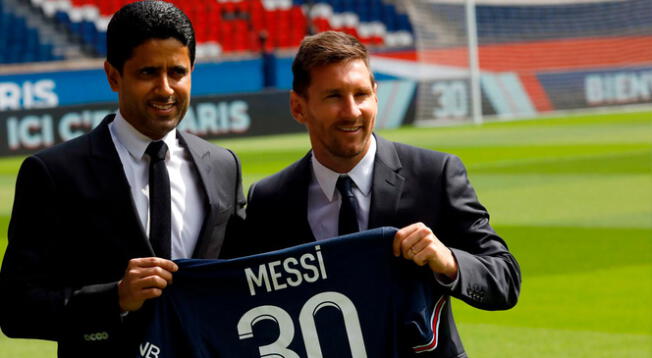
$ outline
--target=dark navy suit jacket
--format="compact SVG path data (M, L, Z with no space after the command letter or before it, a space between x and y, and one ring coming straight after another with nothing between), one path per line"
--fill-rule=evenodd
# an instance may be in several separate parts
M403 227L416 222L422 222L431 228L436 236L452 251L459 264L459 280L451 287L445 287L447 294L460 299L474 307L487 310L508 309L515 305L519 294L521 278L519 265L508 249L505 243L490 226L488 212L479 202L473 189L468 180L465 168L457 156L388 141L377 135L377 152L374 166L369 225L370 229L385 226ZM312 175L310 153L280 172L257 183L249 191L246 222L249 233L247 239L237 242L234 247L228 247L228 256L242 255L279 249L315 240L307 219L308 203L308 189ZM437 349L440 357L462 357L466 356L453 319L449 301L440 327L449 332L450 342L443 342ZM364 263L365 252L360 252L360 264Z
M141 314L137 312L121 317L118 304L117 281L123 277L128 261L133 258L155 256L138 218L126 177L108 127L114 116L110 115L90 133L35 154L24 161L18 174L14 204L8 235L9 242L0 274L0 325L7 336L59 341L59 357L119 357L137 341ZM193 258L219 258L227 232L244 219L244 197L242 193L240 164L236 156L228 150L213 145L195 136L178 131L180 142L190 153L203 187L206 215L194 253Z

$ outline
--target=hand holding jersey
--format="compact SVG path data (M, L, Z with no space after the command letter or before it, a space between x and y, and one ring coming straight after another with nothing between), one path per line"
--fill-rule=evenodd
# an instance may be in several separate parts
M445 246L434 234L431 229L422 223L415 223L401 229L396 233L393 244L393 252L396 257L401 255L406 259L414 261L417 265L422 266L428 264L430 268L434 273L447 276L450 280L455 280L458 273L458 265L450 249Z
M172 261L156 257L138 258L130 260L126 269L123 279L118 282L118 289L120 308L123 313L140 309L146 300L161 296L163 289L172 283L172 273L178 271L178 266Z

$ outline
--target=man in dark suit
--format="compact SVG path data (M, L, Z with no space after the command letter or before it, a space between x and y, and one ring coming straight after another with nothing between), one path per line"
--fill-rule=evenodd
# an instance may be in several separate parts
M119 96L119 112L109 116L90 133L36 154L25 160L18 175L14 205L8 236L9 241L0 276L0 325L7 336L58 341L59 357L135 357L145 301L161 295L178 266L170 259L189 257L200 258L219 258L226 235L245 218L239 161L233 153L175 129L188 108L195 53L194 31L186 15L171 4L160 1L144 1L127 5L113 16L107 30L108 53L105 68L109 85Z
M262 180L250 189L247 210L247 226L251 232L245 244L232 249L239 254L248 254L281 248L379 226L393 226L401 228L395 236L393 248L395 254L423 266L428 265L435 275L434 283L450 296L456 297L475 307L489 310L508 309L516 304L520 288L520 271L517 263L502 240L489 225L489 214L479 202L468 180L464 166L456 156L388 141L372 133L377 109L376 85L368 63L367 51L361 43L351 36L335 32L326 32L305 38L292 66L294 79L290 105L293 117L308 128L312 149L306 156L275 175ZM466 356L453 319L449 297L439 327L451 340L439 343L432 355L439 357L462 357ZM365 252L360 252L359 265L364 265Z

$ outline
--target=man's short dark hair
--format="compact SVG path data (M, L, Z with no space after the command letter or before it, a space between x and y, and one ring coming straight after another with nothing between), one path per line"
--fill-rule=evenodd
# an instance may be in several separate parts
M186 14L172 4L163 1L153 0L147 0L127 4L114 14L109 23L107 30L107 61L121 73L124 64L133 54L134 49L148 40L174 38L181 42L184 46L188 46L191 65L194 64L196 43L194 30L190 21Z
M342 62L347 62L353 60L363 60L369 70L372 84L375 82L372 72L369 65L368 52L365 46L353 36L341 32L331 31L327 31L306 37L302 42L292 65L293 79L293 91L298 94L305 97L311 81L310 73L313 68Z

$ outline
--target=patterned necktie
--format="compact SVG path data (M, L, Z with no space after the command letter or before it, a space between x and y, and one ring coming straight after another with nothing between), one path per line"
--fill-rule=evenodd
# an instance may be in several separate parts
M339 214L338 227L339 235L343 235L358 232L359 230L357 218L357 202L352 191L353 185L351 178L347 175L342 175L337 179L336 187L340 193L342 200Z
M154 141L149 144L145 153L150 156L149 175L150 226L149 239L156 255L163 258L171 259L171 207L170 182L168 172L165 163L165 157L169 147L162 141Z

